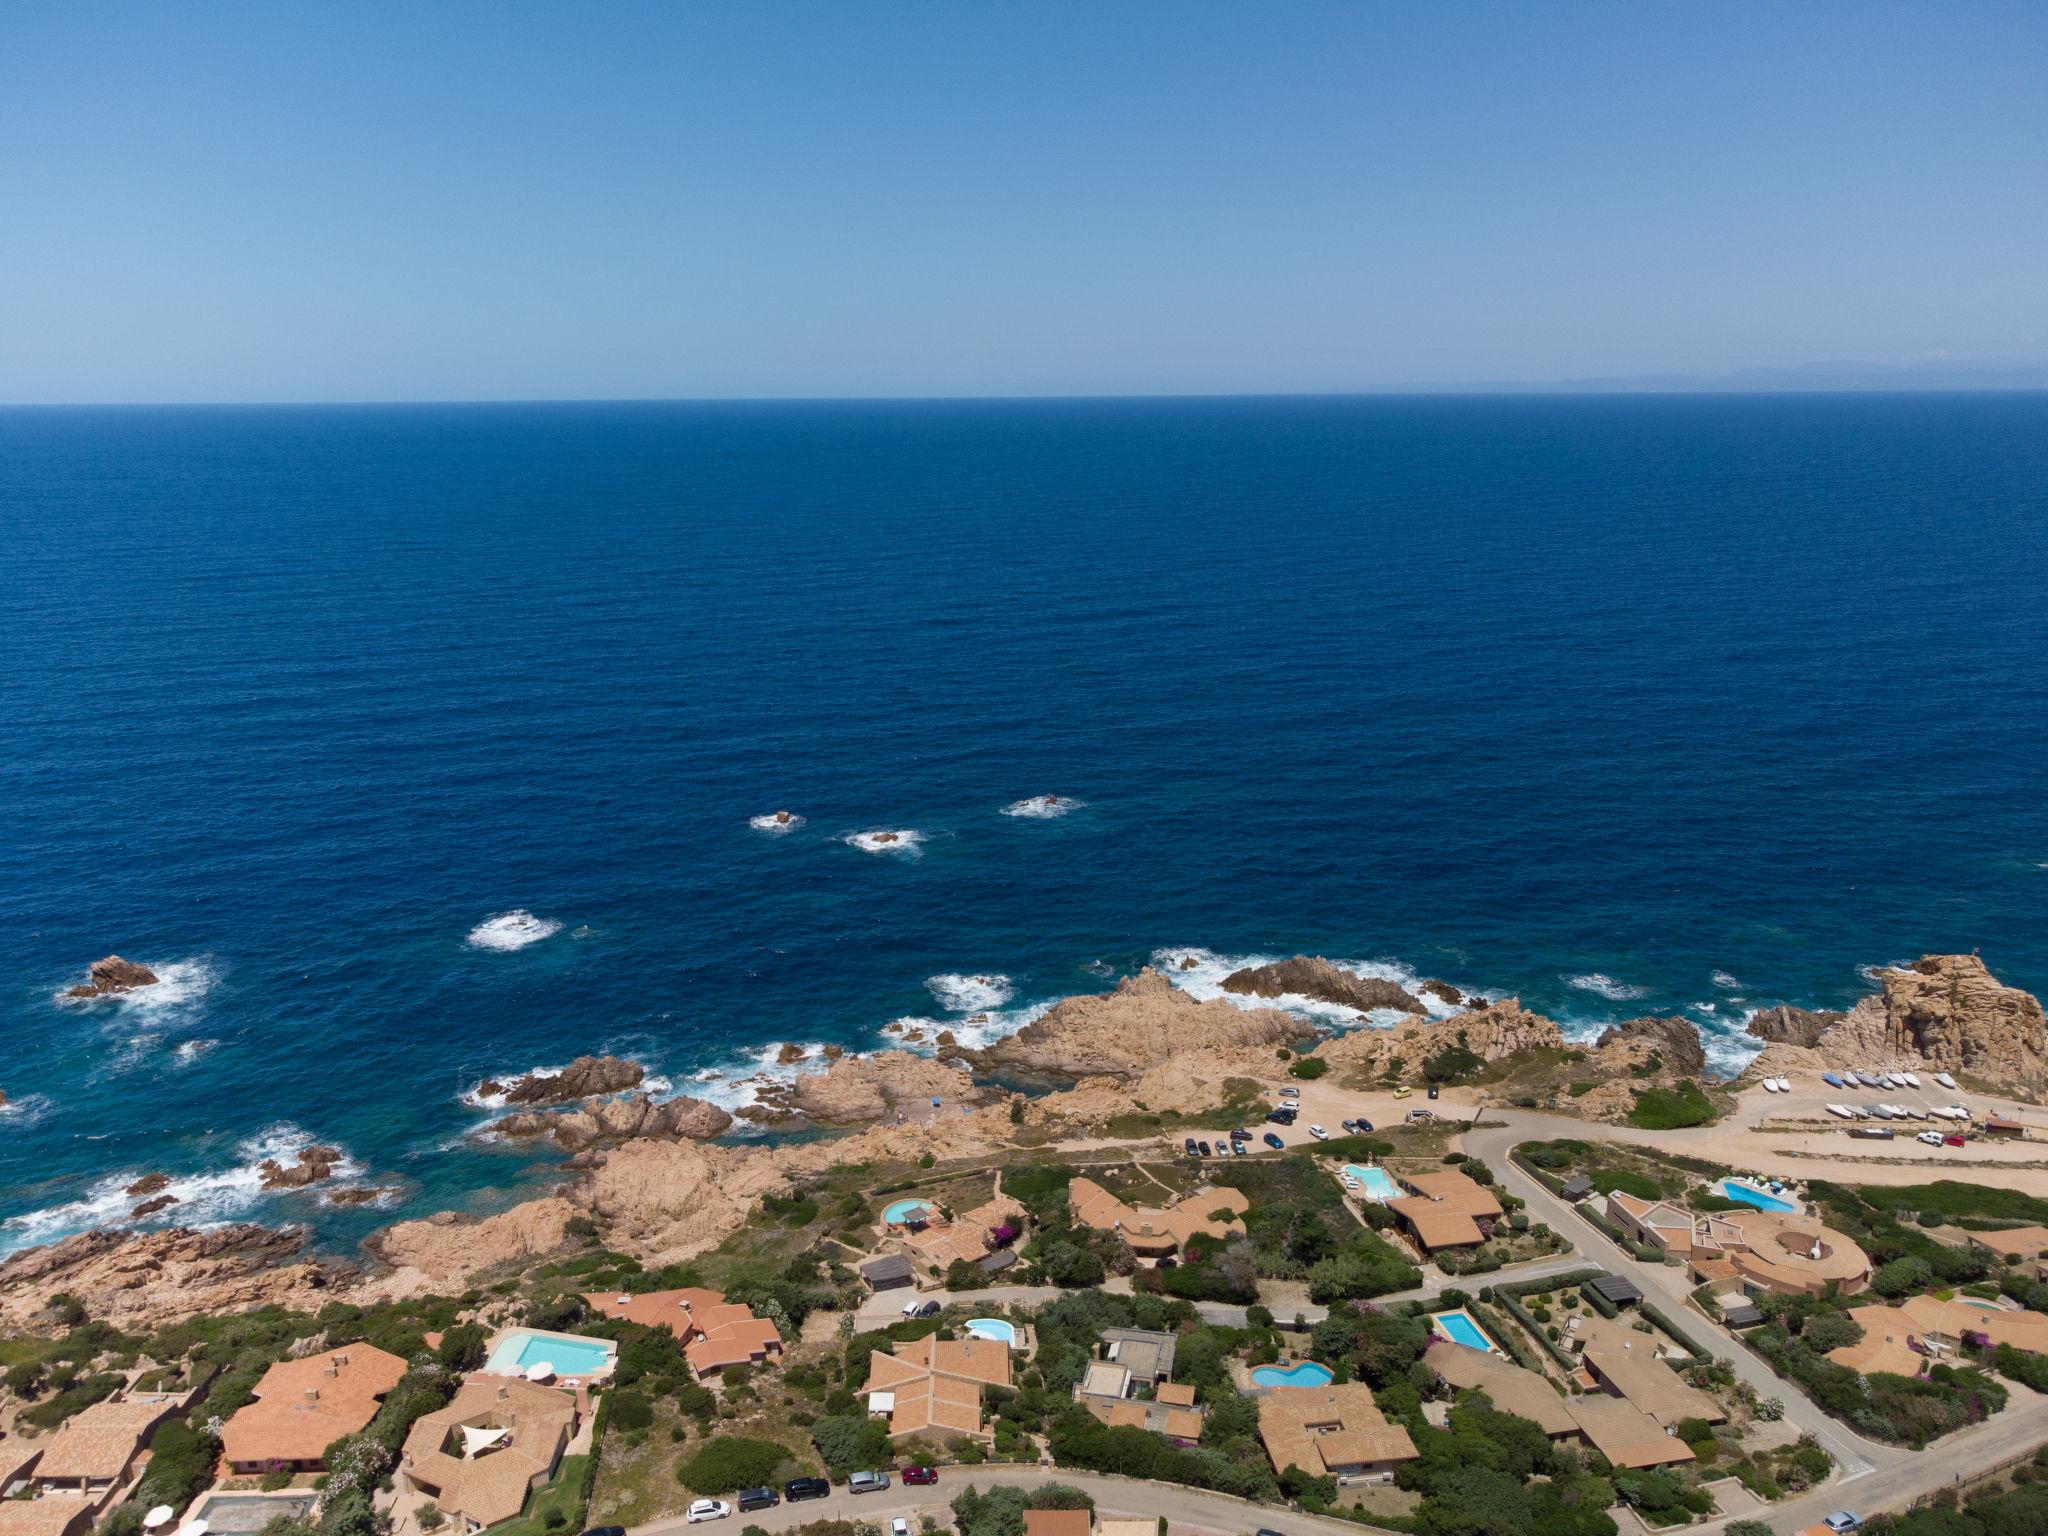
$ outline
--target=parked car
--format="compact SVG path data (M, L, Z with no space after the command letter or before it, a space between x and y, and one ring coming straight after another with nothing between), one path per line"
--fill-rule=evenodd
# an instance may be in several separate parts
M1284 1149L1285 1143L1277 1134L1269 1132L1264 1135L1263 1140L1268 1147L1278 1150Z
M759 1487L739 1490L735 1501L739 1510L745 1512L778 1506L781 1501L780 1495L771 1487Z
M1967 1145L1965 1136L1951 1133L1943 1138L1945 1146L1960 1147Z
M941 1309L940 1304L934 1300L913 1300L902 1308L902 1315L908 1319L921 1319L937 1315Z
M1439 1086L1433 1083L1427 1087L1427 1097L1431 1100L1437 1100L1439 1097Z
M1944 1144L1944 1138L1941 1133L1930 1130L1917 1133L1916 1140L1924 1144L1937 1147Z
M890 1528L890 1536L910 1536L910 1529L907 1519L902 1516L892 1517Z
M602 1526L585 1530L581 1536L626 1536L625 1528L620 1526Z
M701 1523L726 1518L732 1514L732 1506L720 1499L705 1498L693 1501L686 1510L686 1523Z
M1194 1137L1185 1138L1184 1145L1184 1150L1185 1154L1191 1157L1197 1155L1197 1143Z
M830 1483L825 1478L807 1477L786 1481L783 1490L785 1499L791 1503L828 1497L831 1491Z
M1277 1109L1264 1116L1267 1123L1292 1124L1294 1116Z
M1862 1517L1849 1511L1835 1511L1826 1516L1823 1522L1829 1530L1838 1533L1848 1533L1857 1529L1863 1524Z
M1252 1138L1249 1130L1241 1127L1230 1130L1229 1136L1232 1141L1243 1141Z
M890 1479L888 1472L867 1470L854 1472L849 1475L847 1486L849 1494L861 1494L889 1489Z
M934 1486L938 1480L937 1470L929 1466L915 1465L901 1469L899 1475L902 1482L908 1486Z
M1393 1091L1393 1097L1398 1100L1407 1098L1411 1095L1412 1089L1406 1085L1399 1085Z
M1279 1092L1280 1097L1287 1099L1299 1099L1300 1089L1292 1085L1280 1087Z
M1406 1116L1407 1123L1417 1123L1435 1119L1434 1112L1424 1108L1417 1107L1409 1110Z
M1311 1136L1318 1140L1329 1140L1329 1134L1327 1130L1319 1124L1311 1123L1308 1128Z
M1355 1122L1355 1134L1368 1134L1374 1130L1373 1122L1368 1119L1361 1118Z
M1198 1143L1198 1148L1200 1155L1206 1157L1211 1155L1212 1150L1208 1141L1203 1140Z

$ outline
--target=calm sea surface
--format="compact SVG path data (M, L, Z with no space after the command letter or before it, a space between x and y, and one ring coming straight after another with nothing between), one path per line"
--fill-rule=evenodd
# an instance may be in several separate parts
M1239 957L1312 951L1507 992L1581 1027L1646 1011L1687 1013L1732 1069L1745 1011L1770 1000L1842 1006L1867 988L1858 967L1973 946L2010 982L2048 985L2048 396L1381 400L0 411L0 1058L0 1250L125 1213L120 1185L148 1170L174 1174L185 1218L311 1219L338 1246L398 1212L503 1203L540 1175L534 1156L478 1144L462 1092L480 1077L609 1049L731 1104L763 1048L785 1039L870 1046L888 1021L997 1011L988 1031L1170 949L1202 950L1183 982L1206 989ZM308 1137L338 1144L403 1202L344 1215L255 1190L254 1160ZM59 1005L54 996L110 950L152 964L167 984L121 1004ZM515 949L473 942L480 923L522 909L547 936ZM867 854L842 839L874 828L921 832L915 852ZM1086 802L1057 819L1001 814L1042 792ZM780 807L807 819L780 838L747 825Z

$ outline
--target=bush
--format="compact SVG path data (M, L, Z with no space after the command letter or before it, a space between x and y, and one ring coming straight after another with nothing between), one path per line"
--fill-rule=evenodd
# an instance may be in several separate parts
M1865 1334L1863 1328L1844 1312L1822 1311L1810 1315L1801 1331L1801 1338L1808 1348L1819 1354L1826 1354L1833 1350L1860 1342Z
M1651 1088L1639 1094L1628 1116L1629 1123L1637 1128L1653 1130L1668 1130L1686 1128L1711 1122L1714 1117L1714 1106L1701 1088L1690 1080L1671 1088Z
M466 1372L480 1368L485 1361L487 1339L484 1330L474 1323L459 1323L443 1331L441 1342L437 1350L437 1357L442 1365L451 1371Z
M1871 1288L1884 1297L1895 1299L1925 1291L1932 1285L1934 1278L1931 1266L1923 1259L1908 1256L1892 1260L1879 1266L1872 1275Z
M629 1432L650 1427L654 1416L651 1402L641 1393L622 1388L613 1390L608 1399L608 1425L617 1430Z
M811 1439L829 1474L841 1478L852 1471L878 1467L887 1463L892 1452L887 1427L880 1421L857 1415L832 1415L820 1419L810 1427Z
M1328 1071L1328 1062L1320 1057L1306 1056L1296 1060L1290 1065L1289 1075L1295 1078L1305 1080L1314 1080L1323 1077Z
M715 1495L769 1483L788 1454L778 1443L732 1435L719 1435L711 1439L677 1470L678 1481L698 1494Z

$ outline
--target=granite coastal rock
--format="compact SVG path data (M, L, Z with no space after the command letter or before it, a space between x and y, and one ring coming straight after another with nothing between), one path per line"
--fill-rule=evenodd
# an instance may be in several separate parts
M1416 1015L1426 1014L1426 1008L1414 995L1394 981L1359 976L1319 957L1297 956L1280 962L1237 970L1223 980L1223 989L1234 994L1275 998L1291 994L1364 1011L1388 1009Z
M1149 967L1121 981L1112 993L1069 996L1015 1034L984 1049L959 1053L981 1071L1013 1071L1074 1080L1091 1076L1134 1077L1183 1053L1232 1051L1254 1046L1275 1049L1314 1039L1317 1031L1308 1022L1276 1009L1243 1009L1221 999L1201 1001L1173 987L1164 976Z
M1696 1025L1682 1016L1646 1016L1626 1020L1606 1028L1595 1040L1593 1055L1597 1070L1611 1074L1626 1072L1639 1079L1660 1075L1671 1077L1698 1077L1705 1072L1707 1062L1702 1038Z
M1489 1064L1537 1047L1564 1048L1567 1042L1558 1023L1522 1007L1518 998L1510 997L1442 1019L1406 1021L1389 1030L1354 1030L1323 1043L1313 1053L1333 1066L1379 1076L1401 1062L1403 1072L1417 1072L1426 1059L1459 1046Z
M743 1117L760 1122L799 1116L821 1124L847 1125L930 1114L935 1098L944 1107L981 1103L984 1095L964 1066L900 1050L886 1050L863 1055L839 1057L820 1071L800 1073L791 1081L760 1080L756 1088L757 1106L742 1111Z
M269 1190L298 1189L331 1179L344 1156L340 1149L331 1146L313 1145L301 1149L290 1163L283 1163L275 1159L267 1159L259 1165L258 1174L262 1187Z
M625 1092L641 1085L645 1078L645 1069L638 1063L615 1056L579 1056L558 1072L535 1071L505 1082L487 1079L478 1084L472 1095L479 1099L499 1099L511 1106L546 1107L580 1101L589 1098Z
M51 1297L61 1293L76 1297L90 1318L130 1330L148 1330L198 1315L214 1315L270 1305L313 1311L330 1298L331 1269L297 1257L306 1236L300 1229L231 1224L198 1230L178 1228L136 1233L101 1228L13 1254L0 1267L0 1327L31 1330L41 1325Z
M66 998L89 999L118 995L158 983L160 978L146 966L128 961L117 955L109 955L90 964L87 983L74 986L65 993Z
M1945 1071L2006 1089L2048 1086L2048 1016L2034 995L1996 981L1978 955L1926 955L1908 966L1880 970L1875 977L1879 990L1842 1015L1775 1009L1751 1022L1752 1033L1767 1041L1765 1050L1745 1068L1744 1078L1865 1066Z
M573 1109L530 1110L504 1116L490 1125L491 1133L511 1139L551 1138L562 1150L572 1153L638 1138L712 1139L730 1129L734 1118L726 1110L705 1100L684 1096L658 1101L643 1093L610 1098L597 1097Z

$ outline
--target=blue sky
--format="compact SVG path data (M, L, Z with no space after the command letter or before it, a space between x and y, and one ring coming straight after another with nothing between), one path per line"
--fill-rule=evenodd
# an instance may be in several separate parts
M1738 369L1827 359L2048 358L2048 5L698 4L5 4L0 29L0 401L28 402L1289 391Z

